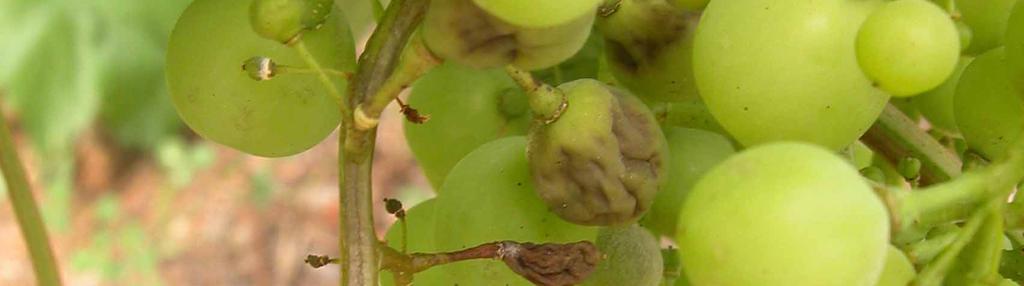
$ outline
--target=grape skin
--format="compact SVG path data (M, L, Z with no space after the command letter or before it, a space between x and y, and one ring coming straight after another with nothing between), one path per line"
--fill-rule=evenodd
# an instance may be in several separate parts
M865 18L881 1L841 1L829 0L795 1L737 0L733 1L712 1L707 7L697 28L694 51L694 70L699 92L713 115L732 136L746 146L782 140L812 142L836 151L845 147L862 135L880 114L889 96L871 83L858 66L854 49L855 33Z
M1024 123L1024 100L1009 81L1004 50L1000 48L988 52L977 57L966 69L960 79L954 99L954 110L957 124L969 147L983 156L991 160L1002 158L1008 145L1017 138Z
M281 65L304 66L304 62L292 48L260 37L252 30L248 21L249 1L223 0L196 0L183 13L172 33L167 54L167 78L174 105L182 119L197 133L205 138L254 155L270 157L286 156L301 152L320 142L338 125L340 117L338 106L325 87L315 76L304 74L285 74L268 81L255 81L239 68L245 60L255 56L269 57ZM337 29L335 25L325 25L321 30L307 33L303 38L305 44L323 67L343 71L352 71L354 67L354 49L349 31ZM340 91L346 90L346 80L338 78L333 81Z

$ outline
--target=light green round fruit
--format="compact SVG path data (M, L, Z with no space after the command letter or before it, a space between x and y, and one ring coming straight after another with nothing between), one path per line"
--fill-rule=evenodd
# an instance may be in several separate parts
M1019 135L1024 124L1024 100L1009 81L1004 50L1000 48L985 53L976 58L964 71L957 87L953 105L957 124L969 147L988 159L995 160L1004 157L1006 149Z
M925 0L899 0L886 3L870 14L858 31L856 45L857 59L863 71L883 89L895 96L912 96L934 88L943 82L954 71L959 55L959 35L953 22L947 13L937 6Z
M593 79L583 79L564 84L558 87L567 97L568 107L553 124L536 124L530 131L529 156L531 171L539 195L552 210L565 220L584 225L620 225L635 222L650 208L656 194L666 178L667 142L651 111L638 99L627 91L611 87Z
M942 84L932 90L911 98L910 99L912 103L917 109L933 126L947 131L955 133L959 131L956 125L953 103L957 85L963 72L974 58L965 56L961 58L954 71Z
M620 2L616 12L607 17L599 18L598 27L606 39L606 54L608 66L618 82L641 98L650 101L675 102L698 100L699 96L693 75L692 56L694 33L699 17L694 13L687 13L671 4L669 0L625 0Z
M450 169L461 159L477 147L493 140L507 136L525 135L531 118L523 92L506 74L503 69L474 69L449 62L435 68L414 83L407 103L422 114L430 115L430 119L422 124L416 124L406 121L403 126L408 145L427 178L435 190L439 190Z
M1019 1L1011 14L1006 32L1005 41L1007 63L1010 71L1010 78L1016 85L1018 90L1022 91L1022 96L1024 96L1024 1Z
M253 0L250 9L249 17L253 30L262 37L284 43L295 43L304 31L318 29L325 22L333 7L333 0Z
M506 240L521 242L544 243L548 242L567 243L586 240L593 241L596 237L597 229L568 223L549 210L546 205L535 193L526 156L527 143L525 137L505 137L480 146L460 161L449 174L435 203L436 226L435 241L438 251L449 251L463 249L490 242ZM497 282L506 285L533 285L514 273L503 262L496 260L473 260L445 265L437 268L444 276L445 285L492 285Z
M434 243L435 235L435 207L434 209L435 199L430 199L414 206L406 211L405 223L395 222L388 231L385 237L388 246L398 250L402 250L402 229L407 227L407 249L408 253L432 253L439 252ZM444 282L443 277L435 268L431 268L422 272L416 273L413 277L415 285L439 285ZM395 285L392 272L383 269L380 273L381 285L388 286Z
M269 81L254 81L240 67L244 61L255 56L269 57L279 64L304 66L304 62L294 50L277 42L261 38L251 28L248 22L249 1L225 0L196 0L182 14L170 38L166 63L167 79L174 105L182 119L198 134L208 139L254 155L273 157L292 155L308 149L322 140L338 125L340 116L336 102L322 83L314 75L300 74L280 75ZM354 67L354 48L349 31L336 29L334 25L325 25L323 29L305 34L303 41L323 67L343 71L352 71ZM346 90L346 80L337 77L334 83L340 91Z
M916 272L912 264L903 252L895 247L890 245L886 257L885 266L879 279L875 286L907 286L916 277Z
M805 143L784 142L755 147L731 157L712 169L698 182L685 201L681 214L677 240L682 254L686 275L694 285L744 286L749 285L870 285L877 281L884 265L889 236L889 220L885 206L849 163L826 149Z
M1010 13L1014 5L1019 0L955 0L956 7L961 16L961 20L970 27L972 34L970 44L964 52L968 54L980 54L1003 45L1003 41Z
M485 11L506 22L516 26L531 28L543 28L561 25L587 15L594 15L597 11L597 7L604 1L598 0L562 0L558 1L542 0L472 0L475 4Z
M698 98L691 100L678 102L666 103L663 109L656 113L658 117L662 122L663 127L667 126L688 128L699 129L721 134L728 134L726 130L722 127L709 111L707 106Z
M657 286L662 279L664 271L661 251L658 240L648 230L634 224L629 226L604 227L599 230L595 244L602 253L604 257L592 274L584 281L583 286L619 286L624 285L647 286Z
M422 35L429 49L440 57L460 64L477 68L489 68L502 67L510 64L525 70L538 70L556 65L570 58L584 46L589 35L595 14L585 14L561 25L539 28L522 27L504 22L478 7L470 0L432 0L422 25Z
M712 1L705 10L697 29L694 47L694 72L700 95L716 119L733 137L746 146L776 141L800 141L814 143L835 150L845 147L861 136L878 117L889 97L884 91L874 87L858 66L854 49L856 32L868 14L883 2L874 0L864 1L817 0L805 1L733 0L729 1Z
M735 150L728 139L718 134L702 130L671 127L664 129L669 148L667 181L663 188L659 191L649 212L640 223L657 234L675 238L680 210L688 193L696 182L710 169L733 154Z

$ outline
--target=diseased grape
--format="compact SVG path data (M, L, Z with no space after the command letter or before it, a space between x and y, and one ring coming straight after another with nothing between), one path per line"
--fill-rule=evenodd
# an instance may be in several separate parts
M269 81L254 81L241 67L246 60L256 56L268 57L280 65L303 66L304 62L292 48L259 37L248 24L249 1L223 0L196 0L182 14L171 36L167 57L167 78L174 105L182 119L198 134L208 139L254 155L276 157L291 155L306 150L322 140L338 125L340 116L335 99L331 97L326 88L315 76L307 74L281 75ZM354 48L348 30L339 30L333 25L325 25L322 29L305 34L303 41L323 67L343 71L352 71L354 67ZM332 81L343 94L346 89L346 81L341 77Z
M568 108L555 122L531 128L529 155L531 170L538 194L551 209L565 220L586 225L619 225L634 222L648 210L665 178L667 145L663 134L651 112L641 101L626 91L608 86L596 80L584 79L567 83L557 87L567 96Z
M695 285L870 285L877 281L884 265L889 237L889 217L883 203L849 163L826 149L805 143L784 142L751 148L731 157L709 171L695 186L686 199L681 213L677 239L689 281Z
M519 26L505 22L477 6L472 0L433 0L423 21L422 34L429 49L442 58L464 65L479 68L489 68L500 67L510 64L525 70L535 70L551 67L573 56L586 43L595 15L591 13L582 14L578 17L559 25L536 28Z

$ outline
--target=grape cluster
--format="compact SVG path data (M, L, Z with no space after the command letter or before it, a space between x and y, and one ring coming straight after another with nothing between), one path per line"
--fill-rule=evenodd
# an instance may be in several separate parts
M406 221L389 230L386 244L413 252L450 252L499 240L538 244L592 241L603 254L592 275L573 283L591 285L1012 285L1020 273L1024 202L1005 203L1012 188L1024 178L1024 45L1024 1L1010 0L710 0L432 0L416 35L433 56L445 61L413 82L407 104L431 119L404 124L408 144L438 196L408 211ZM201 136L251 154L274 157L296 154L323 140L343 119L337 103L344 101L355 62L351 34L325 8L332 0L196 0L181 17L172 35L168 55L168 81L178 113ZM414 276L416 285L528 285L542 280L528 280L499 260L473 260L435 266ZM950 170L948 182L921 180L935 169ZM571 275L586 272L544 273L540 266L533 275ZM957 165L946 169L934 167L948 161ZM384 272L385 285L396 283Z

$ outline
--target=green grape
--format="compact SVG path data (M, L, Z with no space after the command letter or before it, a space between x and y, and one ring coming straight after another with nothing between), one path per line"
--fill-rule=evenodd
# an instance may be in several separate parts
M953 132L958 132L954 115L954 108L953 103L957 85L963 72L973 59L973 57L962 57L954 71L942 84L932 90L911 98L912 103L933 126L946 131Z
M666 183L656 196L651 209L640 223L657 234L675 238L680 209L686 196L696 181L702 177L704 173L731 155L735 152L731 142L726 138L716 133L694 129L670 127L664 129L669 148L668 178Z
M404 127L408 145L423 171L435 190L439 189L450 169L462 158L480 145L504 136L525 135L531 117L527 111L526 97L518 86L500 69L478 70L448 62L435 68L414 83L408 100L410 105L421 113L430 115L430 120L421 124L405 122Z
M885 265L876 286L907 286L915 278L916 272L910 261L904 253L895 247L890 245L886 257Z
M782 140L811 142L836 150L849 145L865 132L882 111L888 97L885 92L874 87L858 66L854 46L856 32L867 15L883 1L857 1L814 0L808 1L734 0L730 1L712 1L704 11L696 33L694 52L694 72L700 95L716 119L733 137L746 146Z
M858 32L856 40L857 59L864 72L884 90L895 96L912 96L934 88L943 82L954 70L959 54L959 35L953 22L945 11L925 0L898 0L885 4L870 14Z
M961 16L961 20L969 26L972 33L970 44L965 51L968 54L980 54L1002 45L1010 12L1017 0L955 0L956 6Z
M1009 81L1006 70L1006 63L1004 59L1004 50L1001 48L984 53L977 58L965 69L957 87L953 105L957 125L969 147L988 159L995 160L1003 157L1006 149L1018 136L1024 126L1024 101Z
M871 166L874 155L874 151L862 142L858 140L853 143L849 148L850 160L854 167L859 170Z
M434 211L435 199L430 199L414 206L406 211L405 223L395 222L388 231L385 237L388 246L397 250L402 250L402 233L403 228L408 227L407 236L407 249L408 253L430 253L439 252L434 243L435 233L435 226ZM440 273L435 267L421 272L414 274L414 281L416 285L440 285L440 282L444 282ZM392 273L384 269L380 275L381 285L388 286L395 285Z
M447 251L463 249L485 243L504 240L539 243L552 242L565 243L596 239L597 228L576 225L564 221L548 209L546 205L535 193L526 156L526 138L517 136L496 140L481 146L462 159L450 172L435 203L435 213L436 225L435 242L438 250ZM445 277L446 285L492 285L497 282L503 285L531 285L528 281L515 274L502 261L490 260L476 260L445 265L437 268Z
M293 43L297 41L303 31L319 29L325 22L333 7L333 0L252 0L249 17L251 26L256 33L265 38L283 43Z
M669 126L699 129L713 132L721 134L727 134L727 133L709 111L707 106L699 99L677 102L665 103L664 113L658 113L663 126Z
M784 142L751 148L729 158L705 174L688 195L681 212L677 239L689 281L695 285L792 285L870 285L877 281L884 265L889 237L889 217L883 203L849 163L826 149L806 143Z
M704 9L706 7L710 0L672 0L670 3L681 9L688 11L696 11Z
M687 13L671 5L668 0L624 0L619 3L618 9L610 16L599 18L598 27L606 39L606 55L610 70L619 83L645 100L670 102L698 100L698 93L693 76L692 57L694 34L698 19L697 14Z
M629 226L605 227L600 229L595 243L605 257L590 276L586 279L582 285L587 286L619 286L624 285L647 286L657 286L661 280L664 272L662 255L658 240L649 231L634 224Z
M266 56L281 64L300 65L304 62L295 51L288 47L260 37L252 31L248 22L249 1L225 0L196 0L182 14L170 38L167 57L167 79L174 105L182 119L198 134L208 139L254 155L273 157L285 156L304 151L324 139L338 124L340 116L335 99L330 96L325 86L315 76L302 74L283 75L269 81L254 81L240 67L244 61L254 56ZM306 34L303 41L323 67L350 72L354 67L354 46L348 31L336 29L334 25L326 25L323 29ZM333 81L340 91L346 90L346 80L339 78Z
M440 57L460 64L478 68L487 68L500 67L510 64L525 70L535 70L547 68L560 63L571 57L584 46L589 35L595 14L587 13L562 24L554 26L537 28L519 26L502 21L478 6L470 0L433 0L425 16L421 32L428 48Z
M1006 32L1005 42L1007 63L1011 73L1010 75L1011 79L1022 93L1024 97L1024 1L1020 1L1014 8L1010 18Z
M558 1L540 0L472 0L477 6L498 18L513 25L530 28L541 28L562 25L589 14L594 14L598 5L602 3L602 0L562 0Z

